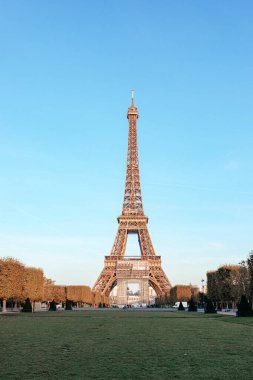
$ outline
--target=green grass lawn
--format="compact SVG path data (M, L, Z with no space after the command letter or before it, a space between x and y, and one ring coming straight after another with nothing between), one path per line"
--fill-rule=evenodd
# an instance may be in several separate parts
M228 316L183 312L172 312L105 310L89 311L45 312L30 314L18 314L0 315L0 379L7 379L128 379L253 379L253 318L239 318Z

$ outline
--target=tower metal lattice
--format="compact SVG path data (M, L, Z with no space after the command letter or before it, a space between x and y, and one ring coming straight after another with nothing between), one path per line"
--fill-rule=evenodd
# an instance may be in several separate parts
M137 133L137 126L138 110L134 103L133 93L132 96L132 103L128 110L127 117L129 122L128 143L127 160L126 177L122 213L118 218L118 228L110 255L105 256L104 267L92 289L99 290L102 294L109 295L111 291L117 284L117 273L121 273L120 269L125 252L128 233L134 233L138 234L138 238L141 254L141 260L145 260L148 265L148 280L149 284L155 291L158 296L163 295L168 293L171 287L171 283L164 272L161 266L161 257L156 255L147 227L148 217L144 215L141 191L138 154ZM138 278L137 272L134 278ZM141 272L139 278L143 278Z

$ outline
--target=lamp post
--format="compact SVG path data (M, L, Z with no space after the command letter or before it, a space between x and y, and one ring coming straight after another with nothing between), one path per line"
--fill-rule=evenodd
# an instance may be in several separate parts
M202 305L204 308L204 281L206 280L202 279L201 281L202 285Z
M129 291L128 280L127 282L127 308L128 306L129 300L128 299L129 295Z

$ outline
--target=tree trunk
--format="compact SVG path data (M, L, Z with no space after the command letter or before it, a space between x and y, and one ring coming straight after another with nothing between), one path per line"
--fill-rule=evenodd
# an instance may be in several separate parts
M3 313L6 312L6 301L4 298L3 302L2 311Z

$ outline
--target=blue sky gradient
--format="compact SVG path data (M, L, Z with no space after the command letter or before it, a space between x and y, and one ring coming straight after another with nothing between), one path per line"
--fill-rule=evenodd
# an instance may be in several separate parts
M192 283L200 285L207 271L225 263L239 263L253 247L253 178L252 174L253 104L253 5L251 1L120 1L6 1L0 1L0 256L14 256L29 265L43 267L46 276L60 283L93 285L103 266L104 255L109 254L117 229L117 216L121 213L125 175L128 125L126 114L132 87L136 91L135 102L139 109L138 136L142 191L145 212L149 217L149 227L156 253L162 256L163 267L173 283Z

